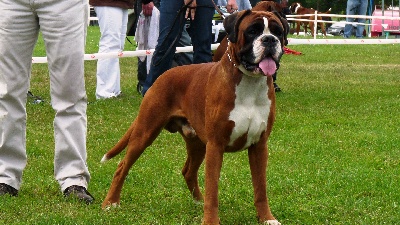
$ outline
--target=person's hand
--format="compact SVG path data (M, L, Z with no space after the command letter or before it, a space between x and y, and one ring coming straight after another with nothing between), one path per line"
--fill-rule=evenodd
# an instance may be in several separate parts
M238 10L238 6L236 2L236 0L228 0L227 3L226 8L229 13L232 13Z
M142 9L144 16L151 16L152 14L153 9L154 5L154 3L152 2L147 3L149 4L142 4Z
M190 17L193 21L194 20L196 8L197 6L196 0L184 0L184 4L189 6L188 7L185 15L186 20L190 15Z

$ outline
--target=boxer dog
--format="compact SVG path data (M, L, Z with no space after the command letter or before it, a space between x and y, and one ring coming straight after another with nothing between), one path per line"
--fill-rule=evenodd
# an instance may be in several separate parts
M299 34L300 26L303 26L305 34L307 34L307 29L308 25L311 31L311 35L314 36L314 21L316 16L314 15L310 15L312 16L301 16L296 18L301 19L312 20L310 21L296 21L296 32L298 36ZM292 4L289 8L291 12L291 14L296 15L315 14L316 10L303 7L300 3L292 3ZM323 22L318 22L318 26L320 27L321 31L326 38L326 31ZM322 16L317 15L317 20L322 20Z
M159 77L145 95L141 104L138 115L128 130L114 147L105 154L102 161L106 161L114 157L127 147L126 155L119 164L115 173L108 193L102 204L102 208L120 204L120 194L126 177L131 167L144 151L157 137L164 128L171 132L179 132L186 143L187 153L187 159L182 171L183 176L190 192L195 200L204 202L203 224L219 224L218 207L218 185L224 152L235 152L247 149L248 154L254 192L254 202L259 222L266 224L276 225L280 224L271 213L266 192L266 171L268 155L267 143L275 118L275 95L273 87L272 75L276 70L283 52L284 42L284 28L282 22L274 13L245 10L228 16L223 22L229 41L226 52L219 62L181 66L169 70ZM198 170L205 158L205 194L204 199L199 187L198 178Z

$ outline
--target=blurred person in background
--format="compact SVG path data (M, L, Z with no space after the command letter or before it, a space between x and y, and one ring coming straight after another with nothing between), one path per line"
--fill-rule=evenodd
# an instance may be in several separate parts
M101 34L99 45L99 53L122 52L124 48L125 40L127 31L128 15L128 9L133 9L134 7L135 0L89 0L89 4L94 7L97 16ZM120 81L120 71L119 58L109 58L107 59L98 59L97 64L97 72L96 99L104 99L117 97L121 94Z
M189 33L191 37L194 52L193 55L193 63L204 63L212 61L212 54L211 50L212 38L212 21L215 10L214 4L209 0L175 0L173 1L161 0L160 5L160 18L159 35L156 48L153 55L149 73L143 87L142 93L143 97L147 91L158 77L172 66L173 57L176 47L181 36L183 28L186 23L186 19L190 19L190 29ZM229 13L235 12L238 8L235 0L229 0L226 7ZM149 4L152 0L141 0L144 5Z
M133 30L134 36L136 32L135 39L138 44L137 49L140 50L154 49L158 38L159 28L159 10L156 16L158 15L157 24L151 24L151 21L153 21L153 10L160 8L160 0L154 0L147 4L143 4L141 0L137 0L135 6L135 18L133 23L134 25L129 29ZM138 57L137 79L138 79L137 87L137 91L141 93L145 81L150 68L150 64L152 56L148 55L149 56L142 56ZM183 52L181 53L175 53L173 57L172 67L190 64L193 62L193 52ZM190 37L185 26L182 31L182 35L180 39L177 46L180 47L190 46L192 45ZM147 36L154 31L148 30L156 29L157 34L152 37ZM138 42L146 42L146 46L141 46L141 43ZM155 39L155 43L153 47L153 39ZM139 32L146 30L148 32Z
M346 14L352 16L352 15L356 15L365 16L367 12L368 2L368 0L348 0L347 3ZM362 38L364 37L364 33L366 18L359 18L347 17L345 22L354 22L357 20L358 23L362 23L363 24L358 24L356 28L356 38ZM346 24L344 30L344 38L350 38L352 32L353 26L352 24Z

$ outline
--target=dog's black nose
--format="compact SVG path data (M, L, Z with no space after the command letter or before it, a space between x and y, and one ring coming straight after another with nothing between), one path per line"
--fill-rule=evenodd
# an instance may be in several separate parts
M262 38L261 40L264 46L270 46L275 44L277 40L273 37L275 36L269 35L267 35L263 37Z

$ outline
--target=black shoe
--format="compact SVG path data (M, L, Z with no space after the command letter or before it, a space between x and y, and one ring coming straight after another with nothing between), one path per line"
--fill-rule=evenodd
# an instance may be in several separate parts
M86 188L85 188L81 186L73 185L64 190L64 196L67 197L74 197L82 201L86 202L86 204L90 204L94 201L94 197L88 192Z
M18 194L18 190L9 185L2 183L0 183L0 196L2 196L8 194L11 196L17 196Z
M280 92L281 90L281 89L274 81L273 85L274 85L275 92Z

